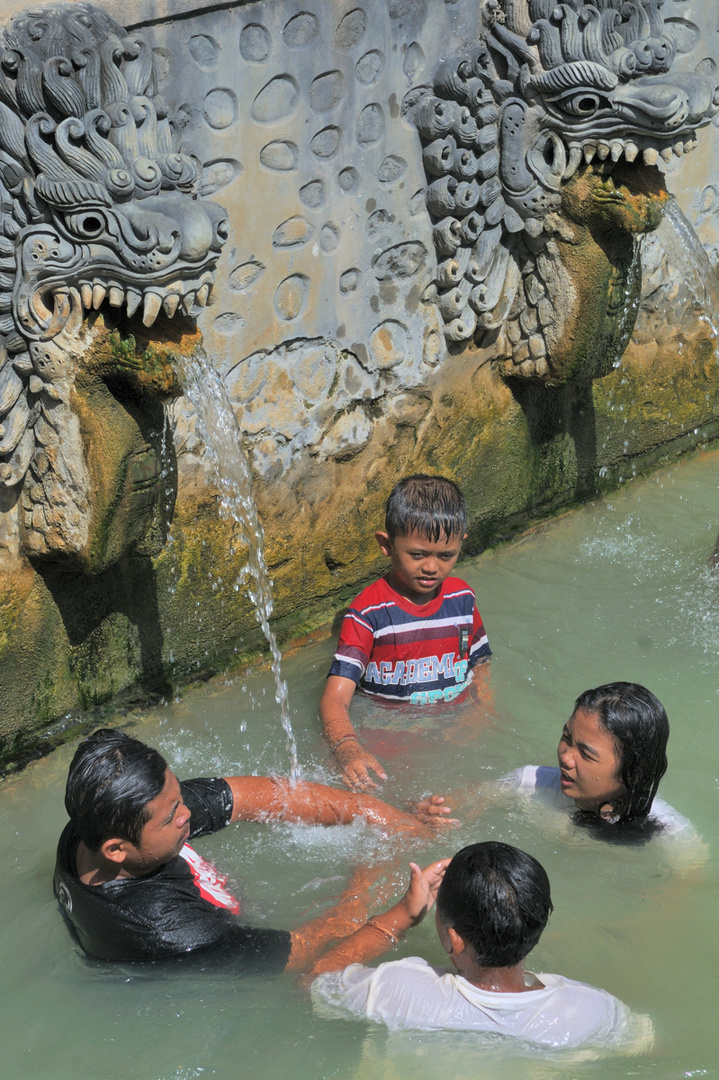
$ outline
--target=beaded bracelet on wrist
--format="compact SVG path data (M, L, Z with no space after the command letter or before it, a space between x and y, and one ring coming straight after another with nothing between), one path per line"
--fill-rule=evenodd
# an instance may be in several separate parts
M398 942L398 938L394 936L391 932L376 922L374 918L370 918L366 923L366 927L376 931L387 939L392 945L396 945Z
M332 751L333 751L343 743L346 741L352 740L358 742L359 741L356 735L352 734L348 734L343 736L335 742L329 745Z

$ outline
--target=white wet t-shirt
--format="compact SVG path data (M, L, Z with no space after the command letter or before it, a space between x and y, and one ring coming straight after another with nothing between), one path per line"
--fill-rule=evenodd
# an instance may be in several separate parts
M653 1032L649 1017L632 1014L624 1004L606 991L554 974L540 974L536 976L545 988L519 993L501 993L479 989L459 975L436 968L420 957L385 962L374 969L356 963L341 971L321 974L311 986L314 1006L322 1015L334 1018L362 1017L386 1024L390 1029L453 1030L472 1031L510 1037L552 1048L595 1046L618 1048L627 1053L644 1051L652 1044Z
M652 805L650 818L662 827L656 838L674 869L684 872L705 864L708 856L707 848L692 823L661 798L656 797ZM561 791L561 774L558 767L528 765L508 775L500 783L503 790L517 790L522 794L538 798L548 808L562 811L569 822L576 809L575 802Z

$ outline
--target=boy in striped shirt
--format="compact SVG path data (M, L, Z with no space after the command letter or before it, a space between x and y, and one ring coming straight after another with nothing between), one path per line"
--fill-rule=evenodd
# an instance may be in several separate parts
M459 488L447 478L419 474L402 479L393 489L386 505L385 530L375 533L381 550L392 561L388 574L365 589L355 598L342 623L338 647L319 706L323 731L348 783L355 788L375 787L369 771L386 780L382 765L360 743L349 716L349 705L356 688L387 701L403 702L421 706L454 700L468 688L474 666L492 655L472 589L461 579L449 576L458 558L466 534L467 504Z

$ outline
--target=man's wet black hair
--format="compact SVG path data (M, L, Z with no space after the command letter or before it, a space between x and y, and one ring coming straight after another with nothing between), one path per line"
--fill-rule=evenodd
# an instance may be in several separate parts
M616 833L618 826L640 839L643 832L645 840L662 826L648 817L660 782L667 768L666 748L669 735L669 723L665 709L656 697L642 685L628 682L615 682L586 691L577 698L573 711L580 709L597 715L601 726L613 738L619 758L618 778L627 791L613 800L611 814L607 816L587 811L578 811L575 817L576 823L603 833Z
M465 498L457 485L445 477L416 474L399 480L391 492L386 505L385 530L391 539L416 531L435 544L444 536L448 539L454 535L464 536L467 524L467 506Z
M513 846L498 842L484 842L465 847L454 856L446 870L437 897L437 909L440 921L447 927L453 928L474 951L477 963L484 967L511 967L522 961L537 944L553 908L548 877L544 869L536 859Z
M92 851L97 851L105 840L119 838L138 846L143 828L149 817L147 805L162 792L166 780L167 764L159 752L118 730L104 728L96 731L78 747L69 769L65 798L66 810L85 845Z

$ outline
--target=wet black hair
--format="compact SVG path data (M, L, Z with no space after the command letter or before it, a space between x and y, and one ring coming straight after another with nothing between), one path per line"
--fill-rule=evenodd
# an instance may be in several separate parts
M467 506L465 498L457 485L446 477L416 474L404 478L395 485L386 503L385 530L391 539L417 531L435 544L444 535L448 539L454 535L464 536L467 524Z
M575 822L603 833L617 832L617 827L646 839L662 827L649 816L660 781L667 769L666 747L669 735L669 723L665 709L653 693L640 684L628 682L615 682L586 691L577 698L574 707L597 715L600 725L613 738L619 758L618 778L626 790L625 794L611 800L613 809L608 817L598 812L576 811Z
M147 805L163 791L168 765L159 752L118 730L105 728L96 731L80 744L70 765L65 796L66 810L82 840L91 851L97 851L105 840L117 837L138 846L143 828L149 817Z
M523 960L538 942L553 908L548 877L542 865L532 856L510 845L498 842L484 842L465 847L454 856L446 870L437 897L437 909L440 921L446 926L453 928L474 951L477 963L485 967L511 967Z

